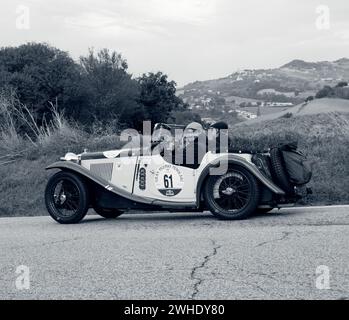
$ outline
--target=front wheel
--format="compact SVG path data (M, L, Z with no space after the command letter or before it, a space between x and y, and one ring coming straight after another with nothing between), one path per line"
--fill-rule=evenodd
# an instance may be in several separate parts
M65 171L61 171L52 176L48 181L45 192L45 203L48 211L52 218L62 224L70 224L77 223L83 219L86 214L89 207L89 201L88 190L85 185L83 180L77 175L73 173Z
M253 175L245 169L241 167L230 168L226 174L219 176L209 176L204 189L204 196L206 205L212 213L212 214L221 219L231 220L244 219L250 216L256 209L258 205L260 193L258 183Z
M123 215L123 211L117 209L113 209L105 208L94 207L95 212L99 215L107 219L111 219L119 217L122 213Z

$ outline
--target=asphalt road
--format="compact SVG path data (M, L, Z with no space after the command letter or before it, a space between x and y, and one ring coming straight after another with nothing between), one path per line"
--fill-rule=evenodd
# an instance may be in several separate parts
M127 214L115 220L110 221L91 215L78 225L60 225L48 217L0 218L0 299L176 299L349 299L349 206L329 207L297 208L284 209L243 221L217 221L208 213ZM23 289L28 282L20 282L23 273L15 274L19 264L29 267L29 289Z

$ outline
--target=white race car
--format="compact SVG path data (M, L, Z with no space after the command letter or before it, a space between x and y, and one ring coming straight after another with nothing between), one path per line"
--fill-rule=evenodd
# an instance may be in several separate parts
M146 212L153 211L200 211L209 210L217 217L223 219L245 219L255 212L267 212L273 208L292 205L299 197L284 165L280 149L276 148L263 152L253 152L239 151L219 152L206 150L201 157L197 157L190 163L172 161L161 152L151 152L160 145L160 140L152 143L150 152L142 148L121 149L103 152L85 152L77 155L70 152L58 162L52 164L45 169L60 169L48 181L45 192L45 200L48 211L52 218L62 224L76 223L83 219L89 208L93 208L98 214L106 218L115 218L129 210ZM174 126L159 123L156 128L173 130ZM182 150L187 150L182 144Z

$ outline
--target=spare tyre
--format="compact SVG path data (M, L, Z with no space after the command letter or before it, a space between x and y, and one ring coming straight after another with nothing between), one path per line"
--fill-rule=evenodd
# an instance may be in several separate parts
M270 150L271 164L271 172L274 180L277 185L287 193L289 194L294 192L294 187L290 181L287 172L285 168L284 161L281 152L278 148L274 148Z

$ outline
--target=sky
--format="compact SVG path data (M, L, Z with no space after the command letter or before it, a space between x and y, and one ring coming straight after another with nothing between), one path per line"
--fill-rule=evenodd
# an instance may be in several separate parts
M76 59L86 54L89 48L99 49L106 48L120 52L128 62L130 72L137 76L145 72L163 71L180 86L198 80L212 79L226 76L237 70L248 68L271 68L278 67L294 59L302 59L308 61L334 60L349 56L349 0L329 0L322 2L311 0L136 0L27 0L1 0L0 13L0 47L19 45L30 41L45 42L68 52Z

